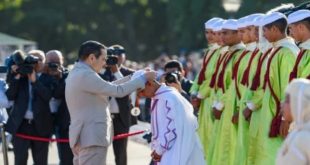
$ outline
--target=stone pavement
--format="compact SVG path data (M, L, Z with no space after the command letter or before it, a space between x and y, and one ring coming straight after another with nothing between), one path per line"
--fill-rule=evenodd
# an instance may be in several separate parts
M148 165L150 161L150 157L151 151L148 144L147 145L146 141L142 138L143 134L141 134L129 138L128 149L127 148L128 158L128 165ZM56 143L52 143L49 148L49 157L48 164L51 165L56 165L58 164L58 160L57 149ZM148 123L139 122L139 124L132 127L130 131L133 132L133 131L149 129L150 127ZM107 160L107 165L115 165L114 160L113 150L111 146L109 148ZM14 164L14 156L12 151L11 150L8 154L9 158L9 164L12 165ZM29 154L28 163L26 163L30 165L33 164L32 157L31 158L31 153L29 150ZM3 161L3 156L1 151L0 153L0 165L4 164Z

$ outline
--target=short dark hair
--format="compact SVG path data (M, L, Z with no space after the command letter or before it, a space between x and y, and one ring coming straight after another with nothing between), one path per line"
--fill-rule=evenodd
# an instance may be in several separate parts
M183 66L182 65L179 61L175 60L170 60L172 61L169 61L165 64L164 69L165 70L169 68L177 68L179 72L180 70L180 73L183 69Z
M308 17L295 23L292 24L304 24L309 31L310 31L310 17Z
M94 54L96 58L100 58L99 57L101 54L101 49L106 49L106 47L102 44L99 42L90 40L88 41L87 41L81 44L81 46L80 46L78 54L79 60L83 60L87 59L87 58L90 54Z
M269 29L273 26L277 27L282 34L283 32L283 34L287 32L286 30L287 28L288 22L287 24L287 19L283 18L279 19L273 22L266 25L264 26Z

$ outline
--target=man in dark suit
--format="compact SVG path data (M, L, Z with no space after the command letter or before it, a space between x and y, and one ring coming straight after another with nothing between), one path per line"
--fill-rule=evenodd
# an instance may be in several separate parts
M113 122L114 131L114 135L120 135L118 134L128 133L130 126L137 123L137 119L131 115L130 111L132 107L129 95L122 98L111 98L110 101L110 107L109 107L111 114ZM113 81L129 75L133 73L134 71L130 69L125 67L122 65L126 59L125 51L123 47L119 45L114 45L108 48L108 56L113 56L117 59L117 63L114 65L107 62L108 66L105 72L101 76L104 80L109 81ZM127 146L128 138L113 141L113 147L115 158L116 165L127 165ZM110 58L112 57L107 57Z
M53 120L49 106L49 101L52 96L51 85L49 76L41 72L45 59L43 52L38 51L32 53L25 58L31 58L31 61L36 61L30 68L30 73L29 71L25 73L20 65L12 65L12 73L14 76L9 83L9 87L6 93L8 99L14 101L13 108L9 114L9 118L6 126L6 130L13 135L13 141L15 161L15 165L26 165L28 157L28 149L31 147L34 164L46 165L48 160L48 143L46 142L34 141L28 140L15 136L16 133L26 134L31 136L35 136L48 138L51 136L53 127L52 124ZM18 56L22 57L24 56L20 51Z
M69 134L70 116L65 98L65 85L66 85L65 81L68 75L68 71L63 66L63 57L61 52L57 50L51 50L46 53L46 61L45 68L46 73L52 77L54 81L53 82L53 96L50 101L50 106L53 116L55 117L54 122L54 130L56 138L65 139L69 139ZM69 143L57 143L58 154L60 161L59 165L73 165L73 154L71 149Z

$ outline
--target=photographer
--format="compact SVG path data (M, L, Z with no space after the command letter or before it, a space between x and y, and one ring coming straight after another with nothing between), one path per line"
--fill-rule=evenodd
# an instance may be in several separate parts
M127 133L129 132L129 127L137 123L137 119L130 114L130 111L132 106L130 101L129 94L127 96L120 98L111 97L109 103L110 103L109 107L112 118L114 131L115 135ZM133 73L134 71L130 69L123 66L122 64L125 62L126 58L125 50L122 46L118 45L113 45L107 49L108 57L106 71L100 76L105 80L111 82L113 81L129 75ZM127 148L128 138L124 138L126 139L121 139L113 142L113 150L114 152L116 165L127 165Z
M9 87L6 93L7 96L10 101L14 101L14 105L9 115L8 121L6 125L6 130L13 135L13 141L15 161L15 165L22 165L27 164L28 154L28 149L32 149L32 155L34 164L46 165L48 158L48 143L44 142L28 140L15 136L16 133L27 134L25 135L49 138L52 133L52 117L49 106L49 101L52 97L51 82L50 77L43 73L40 73L43 67L39 64L44 64L45 59L43 54L38 52L34 52L33 55L30 54L26 56L20 51L16 51L11 57L12 60L9 72L12 76L11 82L9 83Z
M177 86L177 89L180 89L178 90L184 93L181 95L185 96L186 99L190 98L190 89L193 83L192 81L185 78L184 76L184 72L182 64L178 61L174 60L171 60L166 63L164 67L164 70L166 74L169 73L177 73L177 74L179 78L180 85L177 84L179 83L175 83L174 86ZM168 86L170 85L168 84L167 84ZM184 90L185 92L185 93L183 92Z
M36 64L36 72L39 74L41 74L43 71L45 63L45 55L43 51L39 50L32 50L27 53L30 55L32 55L38 58L38 60Z
M69 139L69 133L70 117L68 109L65 98L65 81L69 72L63 67L63 57L61 52L57 50L51 50L46 53L45 73L52 77L53 81L53 96L49 102L51 111L54 117L54 130L56 138L65 139ZM60 161L59 165L73 165L73 154L68 143L57 143L58 154Z

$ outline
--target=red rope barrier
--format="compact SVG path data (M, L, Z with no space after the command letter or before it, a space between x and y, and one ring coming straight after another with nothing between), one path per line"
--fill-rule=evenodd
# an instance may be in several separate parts
M24 134L16 133L16 136L27 140L39 141L44 142L55 142L64 143L68 143L69 141L69 139L59 139L47 138L32 136Z
M44 142L51 142L64 143L68 143L69 141L69 139L60 139L50 138L46 138L34 136L26 135L27 134L16 133L15 137L16 136L27 140L39 141ZM136 135L141 134L147 131L148 130L142 130L138 131L129 133L120 134L113 137L113 140L117 140L127 138L127 137Z
M117 140L129 137L130 136L132 136L144 133L145 132L147 131L145 130L140 130L142 131L138 131L130 133L120 134L113 137L113 140Z

